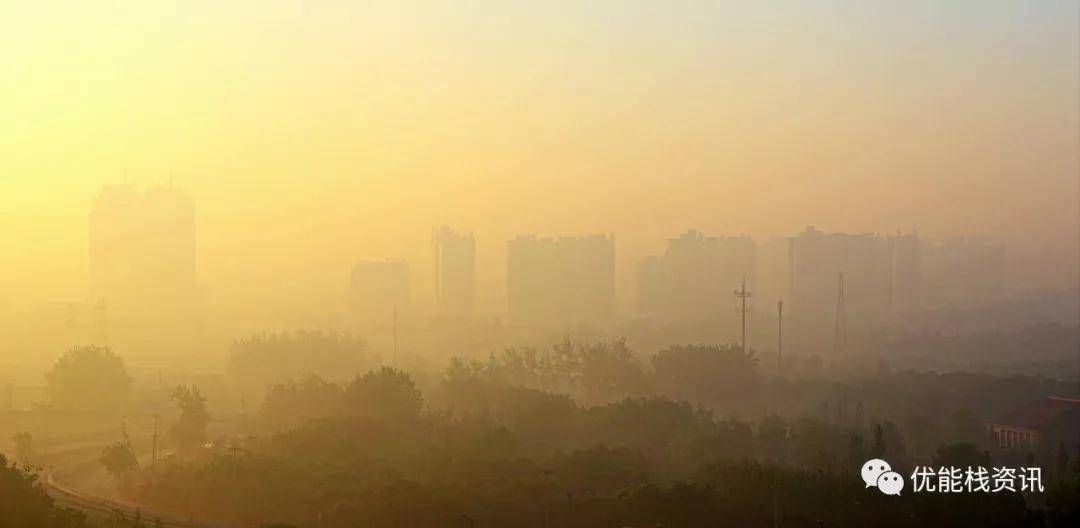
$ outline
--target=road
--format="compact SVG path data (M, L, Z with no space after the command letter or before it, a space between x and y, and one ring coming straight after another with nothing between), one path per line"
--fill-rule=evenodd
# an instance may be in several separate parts
M136 503L98 495L90 491L80 489L64 477L69 473L96 463L102 447L87 451L84 446L77 449L83 458L77 462L71 462L60 468L55 468L46 472L44 482L46 491L56 504L85 512L88 516L112 518L122 517L128 519L140 517L145 525L153 527L159 519L162 526L169 528L236 528L235 526L216 524L195 520L190 518L186 519L171 514L153 511Z

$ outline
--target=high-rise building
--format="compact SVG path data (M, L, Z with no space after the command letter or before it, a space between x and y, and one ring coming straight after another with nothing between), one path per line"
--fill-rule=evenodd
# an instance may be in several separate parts
M357 318L366 323L389 323L398 311L408 311L411 303L411 277L408 265L404 262L382 261L360 261L352 267L350 286L350 303Z
M471 233L458 233L448 227L444 226L433 233L432 240L434 250L436 303L440 316L451 317L469 316L475 313L476 283L475 260L475 239Z
M595 235L580 237L538 238L534 235L518 236L508 243L507 293L509 317L515 321L530 324L574 324L603 322L611 319L615 311L614 276L614 237L609 235Z
M150 188L144 192L127 185L106 186L93 203L89 219L90 286L91 304L107 306L111 318L130 319L144 319L153 314L170 317L190 310L197 297L194 202L189 195L173 187Z
M781 300L790 301L791 267L791 237L775 237L758 244L756 253L757 271L756 286L753 291L755 305L761 307L763 311L772 312L776 309L777 302Z
M839 275L843 273L845 305L848 317L876 316L886 313L892 302L893 280L893 252L889 240L875 234L823 233L811 227L791 239L791 305L793 315L804 316L835 313L837 303Z
M892 257L892 281L891 302L894 313L903 314L922 307L922 245L916 231L909 234L898 233L888 238Z
M664 255L646 258L637 266L638 310L641 315L664 321L691 322L716 319L721 313L729 313L732 305L732 293L746 280L748 290L753 291L757 280L756 245L748 236L730 237L706 236L695 230L690 230L676 238L670 239Z

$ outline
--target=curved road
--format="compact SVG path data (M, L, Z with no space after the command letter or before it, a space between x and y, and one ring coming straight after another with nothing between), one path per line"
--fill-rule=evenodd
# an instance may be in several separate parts
M156 512L141 506L137 503L105 497L80 489L58 477L65 470L69 470L97 461L96 457L69 464L60 470L54 469L47 472L44 481L46 491L56 504L98 516L121 517L128 519L138 517L152 527L157 520L161 521L162 526L170 528L234 528L233 526L196 521L192 519L185 519L168 513Z

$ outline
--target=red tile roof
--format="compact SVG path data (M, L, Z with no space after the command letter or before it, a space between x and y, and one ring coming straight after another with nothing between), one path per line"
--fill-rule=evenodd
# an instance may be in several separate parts
M1080 399L1057 397L1047 397L1010 412L992 423L994 424L1018 428L1037 430L1048 422L1056 419L1072 411L1080 412Z

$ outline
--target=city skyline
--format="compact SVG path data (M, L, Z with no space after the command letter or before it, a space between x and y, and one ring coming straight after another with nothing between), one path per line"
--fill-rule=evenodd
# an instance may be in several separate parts
M1009 281L1021 289L1076 288L1077 253L1077 15L1073 2L800 2L784 6L742 2L678 3L662 9L650 2L606 2L541 6L524 2L482 2L466 9L439 0L413 10L394 3L272 1L256 5L125 1L108 10L43 2L16 6L4 19L8 42L0 53L11 74L0 95L10 126L0 143L0 221L10 227L1 233L0 294L17 304L83 297L89 204L101 186L126 180L147 187L174 181L198 199L200 278L210 290L243 292L250 303L229 310L330 302L348 266L357 259L390 257L415 262L417 294L432 291L430 228L446 224L471 229L477 238L478 308L500 305L504 240L526 233L618 233L620 271L660 249L667 237L691 227L710 233L763 237L794 233L811 224L825 231L892 233L917 227L924 236L991 235L1009 246ZM625 290L633 274L619 271L615 283Z
M837 274L846 272L852 308L876 317L885 312L963 305L997 300L1004 292L1006 247L977 237L921 239L917 230L896 234L823 232L810 225L802 231L761 241L746 235L722 236L691 229L668 239L664 253L642 257L631 270L619 270L616 234L565 234L541 237L534 233L517 234L506 241L504 303L477 312L476 238L470 231L457 231L446 225L432 230L434 289L432 299L414 295L410 260L387 257L360 259L351 264L347 288L347 308L358 321L386 323L400 311L409 315L428 314L443 319L469 321L479 315L504 315L519 323L611 322L618 317L648 317L660 321L713 319L730 307L727 293L742 282L769 304L785 299L794 312L827 314L835 299ZM105 186L96 198L89 219L90 234L87 305L122 321L138 321L161 310L148 311L149 306L171 307L165 312L203 307L204 292L197 273L195 199L173 184L141 190L129 185ZM619 272L635 274L629 289L615 286L615 275Z

